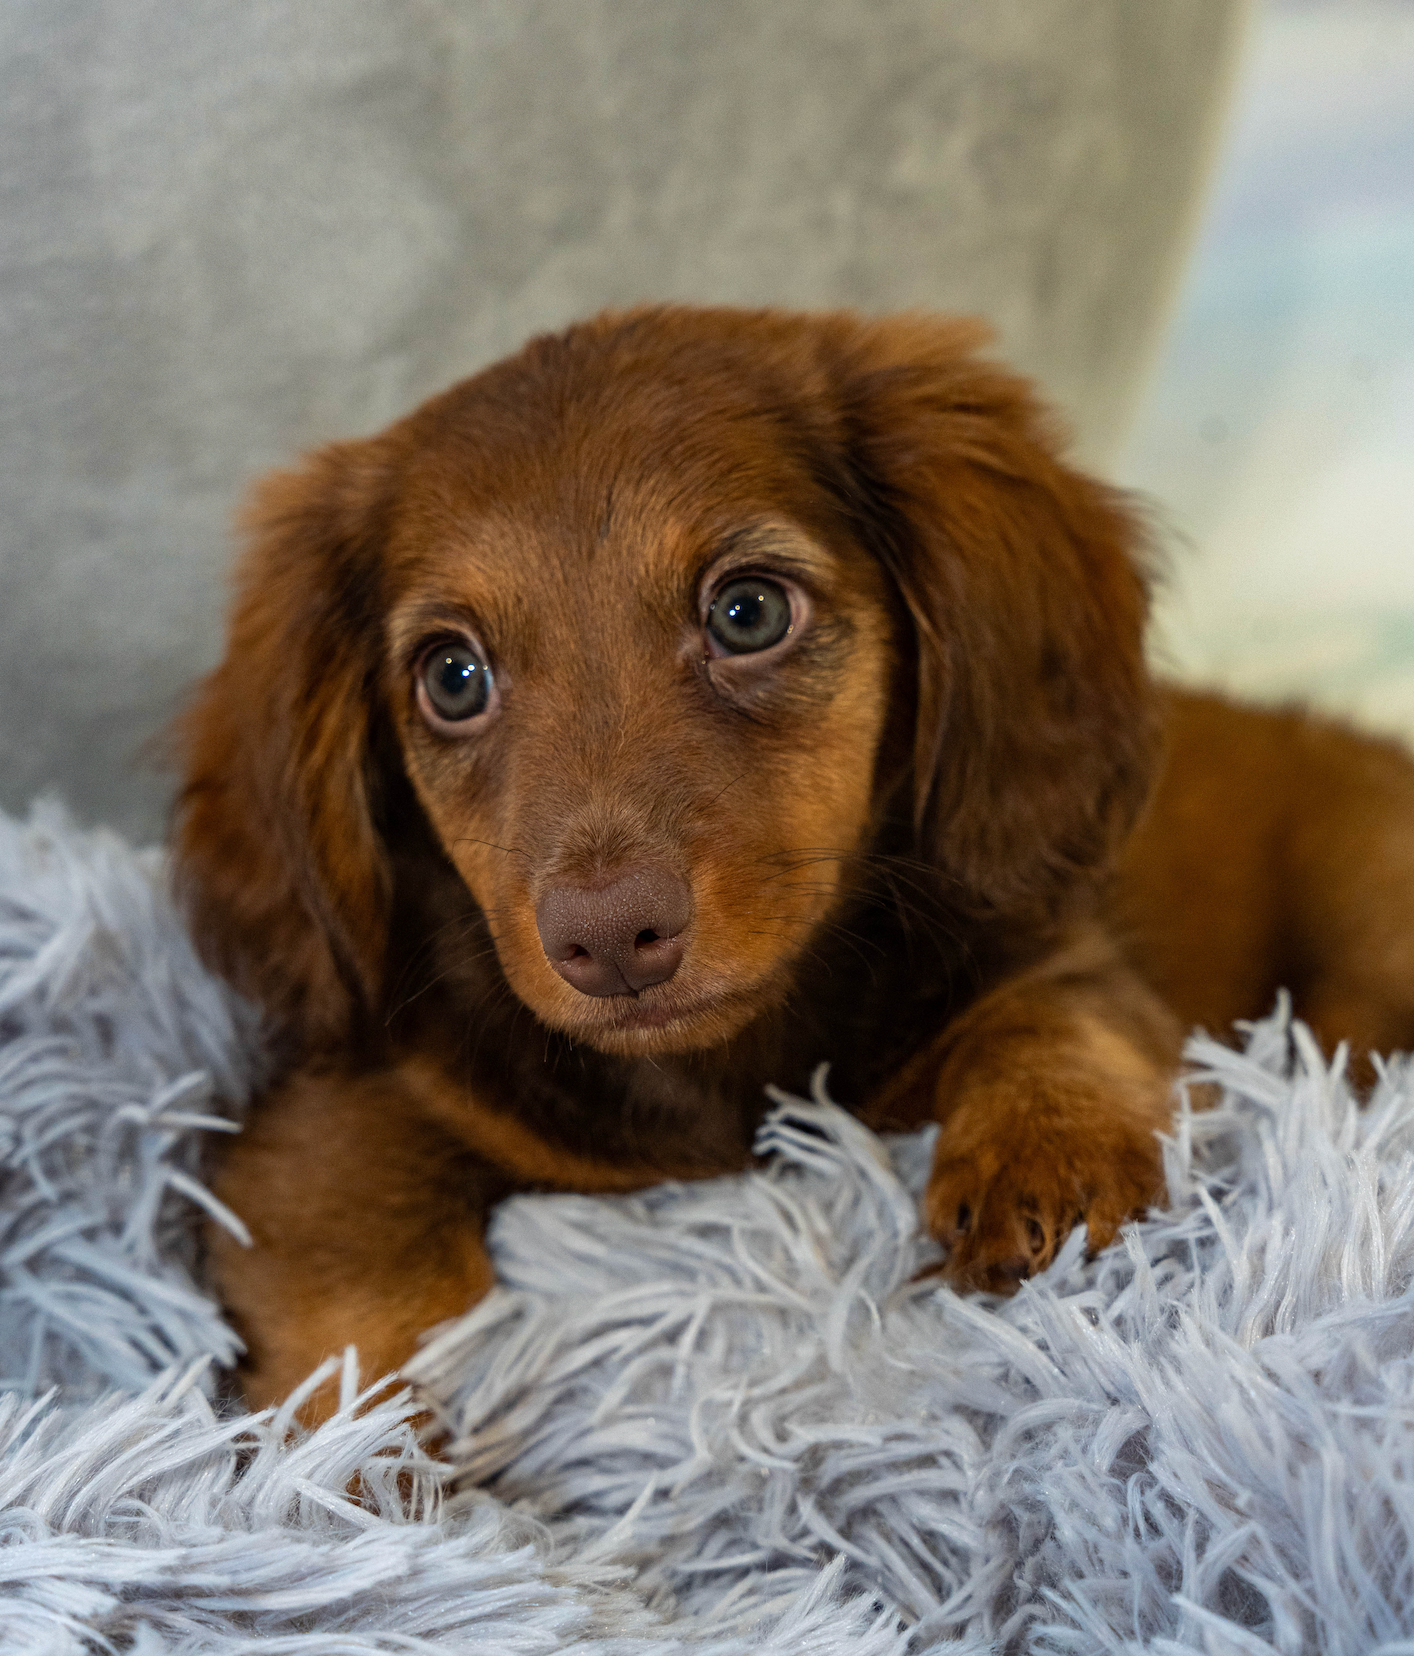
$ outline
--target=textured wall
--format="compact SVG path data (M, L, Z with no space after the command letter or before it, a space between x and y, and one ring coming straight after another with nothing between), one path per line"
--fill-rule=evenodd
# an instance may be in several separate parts
M370 430L536 331L610 303L655 298L982 310L997 322L1006 348L1073 411L1087 454L1101 458L1122 430L1187 234L1242 0L404 0L7 0L0 26L0 804L55 785L82 814L157 834L169 783L136 755L218 649L231 509L249 478L313 441Z

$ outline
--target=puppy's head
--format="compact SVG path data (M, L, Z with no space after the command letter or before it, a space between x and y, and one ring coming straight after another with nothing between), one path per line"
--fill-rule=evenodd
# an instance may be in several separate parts
M378 439L329 448L257 495L226 660L204 687L183 728L190 769L178 820L178 861L207 954L311 1044L339 1039L357 1012L381 1008L398 848L388 801L410 791L436 842L485 914L510 988L545 1024L615 1054L686 1051L718 1045L785 998L887 821L901 818L956 909L1004 924L1043 922L1104 866L1144 797L1153 727L1140 647L1145 601L1129 519L1109 492L1065 468L1024 384L973 357L979 330L950 322L666 309L610 316L531 346L425 406Z

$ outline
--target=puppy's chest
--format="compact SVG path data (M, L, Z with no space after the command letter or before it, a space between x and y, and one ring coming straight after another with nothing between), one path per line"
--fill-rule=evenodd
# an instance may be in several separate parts
M818 1066L828 1064L828 1093L845 1107L862 1111L895 1071L948 1022L954 1008L935 983L915 981L911 994L902 983L856 985L842 996L798 997L793 1007L764 1018L730 1044L712 1052L631 1060L606 1056L535 1024L524 1009L502 999L470 1008L427 997L411 1049L435 1053L447 1077L488 1108L574 1156L659 1169L663 1176L700 1177L739 1169L749 1161L758 1126L770 1105L767 1084L807 1097Z

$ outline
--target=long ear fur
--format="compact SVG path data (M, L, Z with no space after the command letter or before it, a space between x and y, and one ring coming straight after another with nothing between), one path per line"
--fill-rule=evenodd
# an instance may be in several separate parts
M377 575L385 468L378 443L335 445L312 456L300 470L275 474L258 487L244 521L250 544L240 565L225 660L205 681L175 731L187 771L175 820L176 873L199 947L207 961L270 1011L286 1034L308 1048L347 1039L357 1009L377 1002L389 922L390 880L386 852L376 826L379 790L373 762L371 722L376 707Z
M917 652L913 806L920 851L950 876L958 899L976 912L1035 920L1058 914L1109 863L1147 796L1156 754L1157 718L1142 651L1148 598L1137 523L1118 494L1061 463L1058 437L1024 381L974 356L987 331L977 323L907 317L860 325L846 354L841 412L865 531L890 570L913 622Z

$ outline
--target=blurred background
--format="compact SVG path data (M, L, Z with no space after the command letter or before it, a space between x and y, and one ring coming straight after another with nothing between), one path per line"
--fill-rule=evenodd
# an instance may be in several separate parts
M1174 573L1158 607L1155 658L1185 675L1270 699L1297 696L1414 736L1414 5L1407 0L1270 0L1253 17L1211 192L1165 345L1113 470L1160 502Z
M1398 0L410 0L9 0L0 20L0 803L13 811L42 789L143 839L160 836L172 784L140 752L219 652L233 509L253 477L315 442L370 431L543 328L638 298L979 311L993 318L1004 354L1040 380L1071 420L1084 461L1152 494L1174 566L1155 628L1156 656L1175 670L1269 696L1299 693L1414 731L1414 292L1414 2Z

